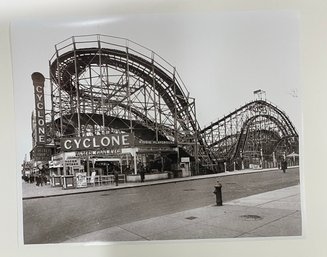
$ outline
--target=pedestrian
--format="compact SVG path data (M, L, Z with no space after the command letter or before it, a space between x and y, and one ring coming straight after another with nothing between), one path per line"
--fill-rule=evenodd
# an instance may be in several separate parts
M284 159L281 164L281 167L283 171L283 173L285 173L287 169L287 163L286 159Z
M40 168L39 166L38 179L38 185L39 185L43 186L45 173L45 168L43 164Z
M46 185L48 181L47 176L45 175L43 175L42 178L44 184Z
M140 172L141 182L144 182L145 178L145 171L143 167L142 166Z
M47 165L43 166L43 170L42 177L43 183L46 185L48 181L49 171L49 167L50 166Z
M137 166L139 166L136 168L138 168L140 176L141 182L144 182L145 176L145 170L143 165L140 161Z
M39 174L36 174L35 177L36 182L36 186L39 186L41 182L41 179Z
M119 175L117 170L115 168L114 170L114 179L116 186L118 186L119 180Z

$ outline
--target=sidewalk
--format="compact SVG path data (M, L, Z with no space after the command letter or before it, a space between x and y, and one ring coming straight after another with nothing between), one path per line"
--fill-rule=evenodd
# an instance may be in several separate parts
M300 185L295 186L251 196L227 202L220 206L212 205L167 215L134 222L112 227L87 234L66 241L63 243L80 243L120 241L140 241L190 239L244 238L247 237L269 237L302 236L300 193Z
M190 177L169 179L152 181L146 181L143 183L123 183L116 186L113 184L97 186L88 186L87 188L71 189L62 189L62 187L51 187L50 185L36 186L36 183L30 184L22 181L22 196L23 200L38 198L60 196L72 194L78 194L90 192L95 192L111 190L115 190L125 188L154 185L158 184L173 183L191 180L195 180L211 178L217 178L226 176L247 174L252 173L264 172L266 171L277 170L277 168L271 168L273 169L256 170L252 170L252 169L221 173L208 175L194 176ZM292 170L292 167L288 168Z

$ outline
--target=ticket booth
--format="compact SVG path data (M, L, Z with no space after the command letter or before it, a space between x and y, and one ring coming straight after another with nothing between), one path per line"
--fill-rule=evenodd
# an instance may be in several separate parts
M79 180L78 179L79 185L83 184L84 186L83 179L84 167L85 166L81 165L81 160L78 158L69 158L65 160L65 167L66 171L64 176L62 176L62 183L63 189L67 189L76 188L77 186L77 179L76 175L78 176ZM85 178L86 180L86 176L85 174Z
M53 161L49 161L50 177L50 185L53 187L62 187L62 179L61 172L63 169L63 160L57 161L59 160L51 160Z
M183 157L181 158L180 167L182 171L182 177L186 177L191 176L190 159L190 157Z

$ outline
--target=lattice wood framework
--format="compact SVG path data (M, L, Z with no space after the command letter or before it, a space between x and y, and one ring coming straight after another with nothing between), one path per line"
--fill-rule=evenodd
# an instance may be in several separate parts
M51 88L51 100L52 104L50 136L56 141L63 137L87 136L121 132L133 133L139 139L155 141L171 141L185 154L192 157L195 163L214 171L218 170L219 162L233 162L241 159L254 160L258 158L269 158L298 151L298 134L295 128L285 113L271 103L261 98L245 105L201 130L196 117L195 99L190 96L175 67L170 64L153 51L127 39L100 35L73 36L55 45L55 53L49 61Z
M81 136L114 133L119 131L134 133L136 137L144 140L165 141L172 141L184 151L198 160L198 148L201 141L198 137L199 126L196 119L195 101L188 92L175 68L153 51L127 39L100 35L91 35L72 37L55 45L56 52L50 61L50 77L52 90L52 133L54 137L59 138L65 136Z
M200 134L204 141L215 157L216 162L222 161L230 163L234 161L247 159L254 163L256 159L272 159L273 157L277 159L284 155L294 152L298 152L298 134L294 126L286 114L274 105L266 100L256 100L245 105L201 130Z

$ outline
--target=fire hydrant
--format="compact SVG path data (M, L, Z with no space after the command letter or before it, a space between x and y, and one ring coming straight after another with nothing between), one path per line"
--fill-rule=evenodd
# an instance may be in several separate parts
M218 180L217 183L214 187L215 187L215 189L213 193L216 195L216 202L217 206L222 206L222 192L221 190L222 186Z

